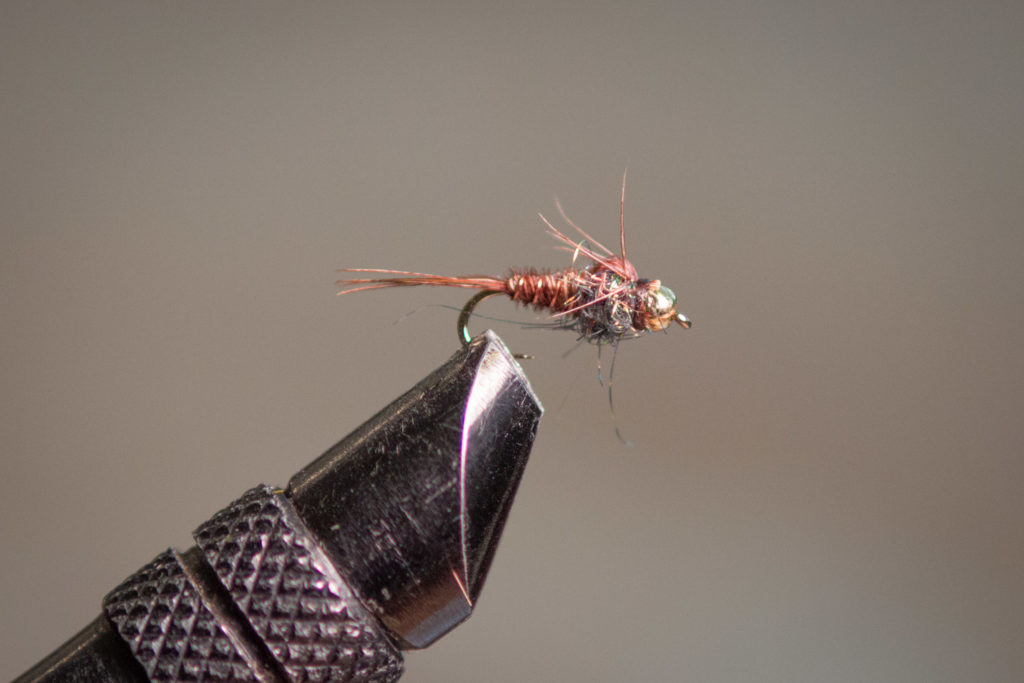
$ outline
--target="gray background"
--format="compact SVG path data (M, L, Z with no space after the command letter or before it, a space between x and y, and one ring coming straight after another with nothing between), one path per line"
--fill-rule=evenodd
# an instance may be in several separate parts
M562 358L572 336L491 322L512 348L538 355L526 368L548 411L490 578L474 617L431 649L407 656L407 681L1019 681L1024 667L1024 425L1024 94L1024 7L1018 2L784 2L487 3L3 3L0 7L0 291L3 461L0 678L16 675L94 617L104 592L168 545L188 546L192 527L255 482L279 483L452 354L461 291L413 290L335 297L335 268L361 266L501 274L509 265L564 266L535 214L554 212L555 192L578 224L614 243L620 175L628 167L628 253L641 272L673 287L695 327L624 344L616 372L617 416L634 449L616 442L589 346ZM480 311L526 323L533 314L491 300Z

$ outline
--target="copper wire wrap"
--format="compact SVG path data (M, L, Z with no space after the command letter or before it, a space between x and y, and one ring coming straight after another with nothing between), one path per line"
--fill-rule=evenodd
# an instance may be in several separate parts
M568 309L567 302L577 294L578 288L576 284L575 271L567 270L553 272L528 269L523 271L515 270L511 271L504 281L504 291L511 298L520 304L533 306L537 310L546 309L557 313Z

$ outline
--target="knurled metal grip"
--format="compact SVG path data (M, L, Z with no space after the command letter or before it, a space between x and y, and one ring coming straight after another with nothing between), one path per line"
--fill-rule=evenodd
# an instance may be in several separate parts
M194 531L194 538L239 609L293 681L394 681L402 672L402 658L317 545L282 491L264 485L251 490Z
M281 490L264 485L254 488L198 528L193 534L199 549L180 555L168 550L113 590L104 601L105 612L152 680L168 681L205 680L370 681L384 683L397 680L403 668L402 656L328 560Z
M209 680L258 681L252 667L212 612L204 603L196 586L187 574L179 556L171 549L158 556L112 591L104 600L104 610L152 681Z

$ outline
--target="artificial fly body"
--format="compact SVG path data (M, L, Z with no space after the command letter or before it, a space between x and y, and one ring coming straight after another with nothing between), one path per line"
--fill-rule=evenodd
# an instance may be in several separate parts
M458 320L459 339L466 345L472 340L467 326L474 307L484 299L501 293L523 305L550 312L557 328L575 331L581 339L600 345L611 344L616 350L619 341L666 329L674 323L688 329L692 322L677 310L677 296L658 280L639 278L636 268L626 257L624 226L625 175L620 202L620 253L616 255L571 221L558 204L558 209L565 221L583 237L578 243L560 231L541 214L541 219L555 238L565 244L559 248L573 252L572 264L563 270L511 269L505 277L476 275L456 277L387 269L343 269L339 272L375 274L380 277L343 279L336 282L343 288L339 295L375 289L423 285L467 288L481 290L464 305ZM578 269L575 264L581 254L593 263ZM611 403L611 369L608 384Z
M688 329L692 322L677 310L676 295L659 281L639 278L635 267L626 257L624 230L624 178L620 208L620 255L615 255L562 214L563 218L585 239L577 243L557 229L543 215L539 216L554 237L569 246L561 248L573 251L573 265L563 270L512 269L504 278L478 275L453 277L399 270L352 268L340 272L371 273L387 277L341 279L336 283L343 288L339 295L381 288L424 285L468 288L480 290L464 307L459 319L459 336L463 343L469 344L468 321L476 304L488 297L503 294L521 304L550 312L558 327L576 331L580 338L596 344L612 343L665 329L675 322ZM581 253L593 262L585 268L575 268L575 262Z

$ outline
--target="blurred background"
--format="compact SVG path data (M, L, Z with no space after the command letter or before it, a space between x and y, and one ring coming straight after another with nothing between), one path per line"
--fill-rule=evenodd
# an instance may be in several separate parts
M495 299L478 308L512 349L536 355L525 367L548 412L475 616L430 649L408 654L405 681L1019 681L1024 665L1024 266L1024 5L1018 2L640 2L143 3L4 2L0 7L0 362L4 495L0 500L0 679L16 676L99 614L102 595L168 545L188 547L190 529L255 483L280 483L451 355L464 292L413 288L335 298L335 269L348 266L501 274L510 266L565 266L535 213L556 216L555 193L575 222L612 245L616 239L620 178L629 167L626 216L629 255L644 276L663 279L695 326L623 344L615 371L616 415L632 449L616 441L592 346L576 350L571 334L525 329L535 314Z

